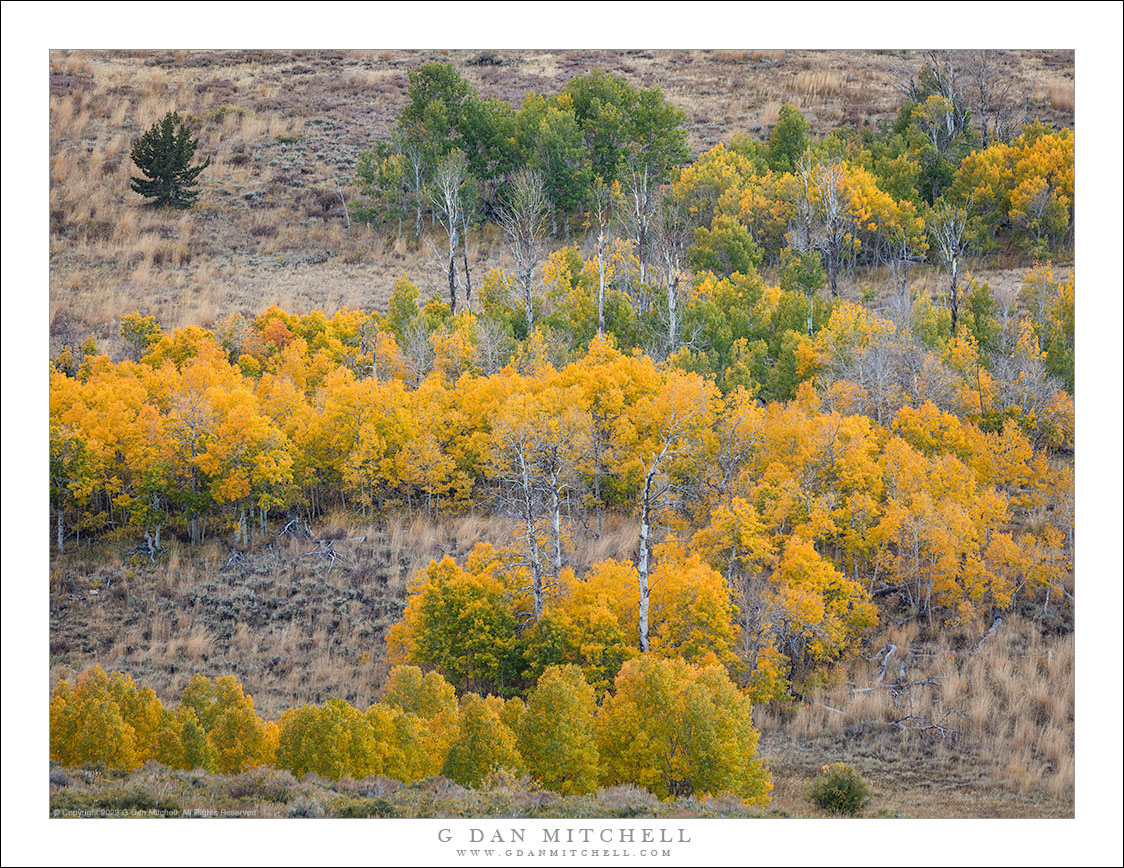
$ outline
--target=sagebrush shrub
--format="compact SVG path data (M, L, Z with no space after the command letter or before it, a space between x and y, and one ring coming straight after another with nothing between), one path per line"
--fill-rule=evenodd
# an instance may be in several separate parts
M869 787L858 771L844 763L834 763L823 767L821 775L812 783L807 792L807 798L823 811L836 815L853 816L859 813L869 800Z

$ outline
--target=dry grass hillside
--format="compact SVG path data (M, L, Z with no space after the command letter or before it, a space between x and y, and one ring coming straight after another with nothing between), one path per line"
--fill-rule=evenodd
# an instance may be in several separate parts
M340 197L355 196L354 172L360 150L389 131L406 99L409 69L431 60L451 61L481 94L519 104L528 91L555 92L569 79L599 67L621 74L639 86L657 86L687 114L691 145L696 154L740 132L767 134L785 101L798 105L820 134L840 124L874 124L892 118L898 101L891 74L898 55L887 51L459 51L98 51L52 52L50 59L50 307L52 348L93 335L104 350L117 351L119 317L136 309L157 316L165 327L212 323L234 312L257 313L273 303L295 312L353 307L383 308L396 275L406 270L428 295L440 289L440 271L428 252L378 238L361 225L348 228ZM129 188L131 142L171 108L196 119L203 153L214 160L202 177L201 202L183 215L150 211ZM998 61L1030 113L1062 125L1073 125L1073 52L1064 51L1001 52ZM473 240L470 258L479 274L503 259L499 240L487 232Z

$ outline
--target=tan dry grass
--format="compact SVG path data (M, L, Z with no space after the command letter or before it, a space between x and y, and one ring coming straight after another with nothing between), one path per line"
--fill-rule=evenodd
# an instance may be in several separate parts
M955 750L955 745L970 747L989 762L1002 784L1026 793L1038 787L1057 797L1072 792L1074 736L1073 637L1045 638L1033 622L1014 616L976 650L950 648L946 640L924 641L915 622L909 621L890 629L879 643L899 645L883 683L877 681L878 666L856 659L835 682L809 696L809 702L788 715L766 710L755 717L763 732L782 732L789 738L818 739L845 729L862 732L890 748L910 751ZM905 677L901 677L897 655L907 658Z
M1073 81L1057 81L1049 84L1044 90L1036 92L1033 98L1038 102L1047 102L1056 110L1067 113L1073 113L1075 109L1075 89Z
M816 99L837 94L843 87L843 80L841 75L832 71L817 70L800 72L795 76L794 87L797 91L811 98Z
M242 655L249 655L255 652L259 646L259 638L250 628L246 622L242 621L237 624L236 628L231 640L231 646L233 650Z

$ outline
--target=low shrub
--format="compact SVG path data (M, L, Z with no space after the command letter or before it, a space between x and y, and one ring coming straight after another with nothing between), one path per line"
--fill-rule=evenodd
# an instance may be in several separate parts
M807 792L807 798L820 809L830 814L844 816L856 816L869 801L869 787L863 778L854 768L844 763L834 763L823 767L821 775L812 783Z

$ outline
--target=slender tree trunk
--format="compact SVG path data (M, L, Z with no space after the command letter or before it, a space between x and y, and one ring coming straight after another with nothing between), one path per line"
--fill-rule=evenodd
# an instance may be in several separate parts
M668 276L667 291L667 298L669 314L669 355L675 353L678 349L678 332L679 328L678 313L678 280L677 270L673 270L672 274Z
M649 652L649 565L651 541L652 489L659 464L661 458L656 458L645 476L642 493L640 521L640 545L638 570L640 597L638 617L640 650L643 654Z
M465 283L465 305L466 309L471 309L471 304L472 286L469 268L468 251L468 233L465 213L462 208L461 218L463 241L462 246Z
M553 468L551 474L552 516L552 526L554 541L554 559L553 570L555 579L559 577L562 567L561 518L561 500L559 490L557 468Z
M64 530L63 509L61 505L57 508L57 551L59 555L64 554Z
M650 481L646 478L641 509L640 536L640 546L638 568L640 598L638 617L640 651L647 654L650 649L649 642L649 552L651 531L650 524Z
M597 263L599 279L598 300L598 335L603 335L605 331L605 276L606 270L605 266L604 233L602 232L598 235L597 254Z
M451 315L455 317L457 310L456 263L457 230L454 223L450 225L449 239L448 272L450 299L450 305Z
M525 309L525 315L527 327L527 335L529 338L533 330L534 312L532 286L532 273L529 269L523 276L523 305Z
M597 530L597 538L601 539L603 534L602 492L601 488L602 466L602 451L601 422L594 414L591 418L592 427L594 470L594 476L593 480Z
M951 272L951 277L949 293L952 335L955 335L958 323L958 309L959 305L958 288L958 265L953 265Z
M527 465L525 455L520 453L519 457L524 511L525 536L528 552L528 559L532 576L532 588L534 603L534 614L536 622L540 619L543 611L542 573L535 530L535 521L533 505L533 491L530 470Z

